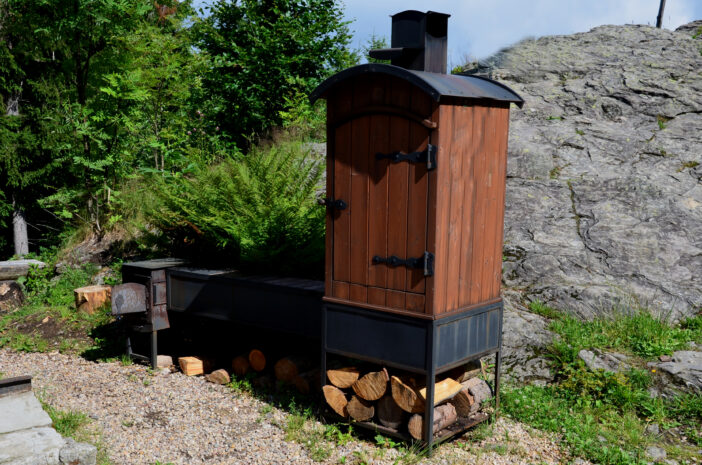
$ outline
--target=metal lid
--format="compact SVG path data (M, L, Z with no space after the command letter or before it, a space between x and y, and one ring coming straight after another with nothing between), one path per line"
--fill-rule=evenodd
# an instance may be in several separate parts
M407 81L425 92L438 102L445 97L452 97L470 99L482 99L514 103L520 108L524 105L524 100L508 86L487 78L473 75L453 75L410 70L396 66L385 64L370 63L349 68L332 76L320 84L310 95L310 99L313 103L320 98L325 98L327 93L333 88L347 80L366 74L381 74L393 76Z

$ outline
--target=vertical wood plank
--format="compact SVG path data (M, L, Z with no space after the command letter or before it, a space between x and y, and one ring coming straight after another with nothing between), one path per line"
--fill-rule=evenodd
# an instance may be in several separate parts
M349 254L350 266L350 282L367 286L368 278L368 267L367 263L368 247L368 158L370 122L370 116L364 116L353 121L351 140L351 158L352 162L351 173L351 195L348 209L350 216L350 250Z
M353 122L349 122L337 128L335 138L334 169L334 199L341 199L348 203L351 201L351 134ZM342 210L333 209L331 213L334 217L333 226L334 241L333 258L334 264L333 279L337 281L350 281L350 228L351 224L350 211L352 207Z
M411 163L407 165L409 170L408 189L408 204L407 257L421 257L427 249L427 213L428 191L428 171L425 163ZM410 124L409 144L408 151L421 151L426 149L429 141L429 130L414 122ZM412 92L412 112L427 118L431 110L431 103L427 95L415 87ZM406 289L410 292L424 293L426 279L422 269L410 269L407 273Z
M475 189L474 196L475 202L473 218L473 254L471 262L472 275L469 305L480 301L483 286L482 267L485 251L486 215L486 207L487 159L490 141L490 132L487 126L488 108L481 106L475 106L476 119L479 123L481 135L480 144L475 161Z
M334 132L331 128L330 122L334 120L334 109L336 105L336 97L333 92L328 98L326 102L327 110L327 126L326 130L327 144L326 171L326 197L332 196L334 191L333 187L334 171L334 142L335 136ZM332 286L333 272L332 274L333 258L333 219L331 211L327 210L325 218L326 225L325 234L325 296L333 296Z
M388 290L386 292L386 305L391 308L400 309L404 310L406 306L405 300L407 293L403 292L405 291Z
M333 296L340 299L349 300L349 283L336 281L333 281Z
M353 284L349 284L349 299L353 302L358 302L367 303L367 287L364 285Z
M407 310L422 313L425 311L425 296L422 294L409 293L408 291L405 298L405 305Z
M428 176L428 184L427 243L427 250L435 255L435 260L437 253L437 216L436 211L437 203L438 187L437 178L439 169L432 171ZM437 314L436 295L437 282L436 268L435 275L426 278L425 283L425 313L431 315ZM433 144L437 145L437 160L441 160L444 150L440 143L442 139L441 118L440 106L436 103L432 101L432 114L431 119L438 124L438 128L431 132L429 142Z
M499 141L497 131L499 120L499 108L491 106L488 110L487 127L486 133L488 140L486 144L487 152L486 177L485 181L486 199L486 220L484 248L481 277L483 283L480 296L481 301L487 300L490 296L493 286L494 268L496 264L495 247L499 231L497 214L498 210L497 205L498 192L500 187L499 176Z
M498 150L498 156L499 160L497 176L495 180L497 185L497 200L496 204L498 225L497 230L494 254L495 258L495 265L493 268L493 279L489 298L499 297L502 277L502 264L504 225L505 197L505 190L507 167L507 148L509 129L509 107L501 107L498 112L497 138L499 143Z
M447 270L446 311L457 309L459 305L459 278L461 257L463 253L461 249L462 229L462 222L464 206L464 175L463 168L467 150L465 144L469 140L465 136L467 121L465 107L453 104L451 111L454 124L452 137L452 153L449 161L450 169L450 184L449 215L447 232L448 238L448 253L447 257L448 265Z
M388 227L387 256L395 255L401 258L407 258L407 225L408 183L409 171L407 163L390 163L387 170L388 184ZM390 116L389 152L400 151L407 152L408 148L409 128L410 122L402 117ZM410 107L411 95L409 84L405 83L399 83L390 90L390 104L406 108ZM387 267L387 288L403 291L406 289L406 267ZM404 294L389 293L387 295L387 304L395 308L404 308Z
M435 222L429 226L435 229L435 264L433 314L445 313L447 303L446 288L446 283L448 279L448 237L446 233L449 221L450 181L450 159L453 155L452 136L454 129L451 107L447 105L440 105L439 110L439 126L437 167L432 178L436 180L435 195L435 202L432 206L435 211Z
M470 295L472 278L473 240L473 224L475 200L474 198L476 178L475 171L476 158L478 157L482 141L482 128L476 107L472 106L465 109L467 122L470 126L470 130L466 132L468 139L462 141L465 145L465 155L463 168L464 178L463 214L462 223L461 249L459 279L459 306L465 306L470 304Z
M386 306L386 290L382 288L368 286L367 299L368 303L381 306Z

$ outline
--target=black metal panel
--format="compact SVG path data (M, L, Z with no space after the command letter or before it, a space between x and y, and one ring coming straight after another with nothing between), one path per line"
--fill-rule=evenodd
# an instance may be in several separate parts
M242 276L236 273L211 270L201 270L181 268L172 268L167 271L169 311L181 312L189 315L239 323L314 338L318 338L321 330L321 300L324 290L324 282L293 278L283 278L267 276Z
M521 108L524 103L523 99L515 92L505 85L484 77L461 75L451 75L408 70L394 65L371 63L348 68L334 75L323 82L309 95L312 102L324 97L334 87L359 76L369 74L388 75L402 79L419 88L429 95L436 101L440 101L444 97L451 97L471 99L490 100L515 103Z
M437 369L453 364L457 361L471 358L483 353L497 350L499 343L499 322L501 318L502 307L501 303L477 309L479 311L469 311L460 318L447 321L438 320L436 343L435 348L436 352L435 365Z
M424 370L426 363L426 339L431 327L431 321L412 318L403 318L384 313L333 304L326 304L326 315L325 332L326 350L338 353L353 354L382 364L412 368L416 370Z

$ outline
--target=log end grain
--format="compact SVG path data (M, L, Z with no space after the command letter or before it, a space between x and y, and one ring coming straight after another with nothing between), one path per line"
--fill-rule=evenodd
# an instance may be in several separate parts
M331 369L327 370L327 376L331 384L341 389L345 389L350 387L360 378L360 371L355 367L344 367L337 369Z
M251 368L255 371L260 372L264 370L266 366L266 358L263 352L257 349L254 349L249 352L248 358Z
M345 419L349 416L347 409L348 402L344 393L338 388L332 385L325 385L322 389L326 401L332 410Z
M389 379L388 374L386 369L382 369L381 371L368 373L352 384L352 388L356 394L358 396L367 401L374 401L380 399L384 395L387 390L387 386Z

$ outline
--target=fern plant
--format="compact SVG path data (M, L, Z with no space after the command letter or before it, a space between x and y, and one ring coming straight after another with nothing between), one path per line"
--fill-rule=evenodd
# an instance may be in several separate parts
M302 275L318 274L322 266L324 251L324 220L325 210L316 203L316 196L321 187L324 163L321 159L310 154L300 142L284 142L266 147L254 147L248 155L224 160L218 164L197 170L187 177L163 178L157 184L157 193L161 201L151 216L155 223L171 240L173 244L184 244L192 251L215 253L230 260L231 265L257 272L263 271Z

